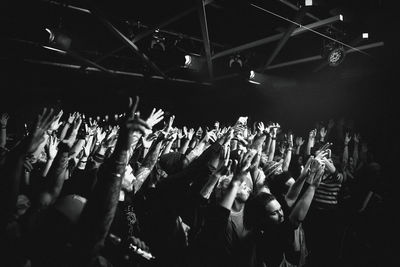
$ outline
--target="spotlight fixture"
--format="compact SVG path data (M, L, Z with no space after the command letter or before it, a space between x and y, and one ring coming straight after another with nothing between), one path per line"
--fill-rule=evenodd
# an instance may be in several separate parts
M184 58L185 58L184 66L183 66L184 68L196 71L200 71L201 70L203 65L204 65L204 58L198 56L186 54Z
M261 80L259 78L263 77L258 74L258 76L254 70L250 70L249 74L249 78L248 80L249 82L254 84L259 85L261 84Z
M48 32L49 36L48 42L50 46L56 48L65 50L69 50L69 49L71 46L72 41L70 37L69 37L58 29L45 28L47 29L44 29Z
M156 30L156 34L154 34L150 44L150 48L154 50L163 51L167 50L166 49L165 44L165 37L161 36L162 35L157 34L158 30L157 32Z
M342 63L344 61L345 55L346 54L343 46L335 42L330 42L332 43L327 44L325 48L326 60L328 61L328 65L331 66L335 67Z
M233 69L240 70L243 66L243 61L240 55L235 55L231 57L229 61L229 67Z

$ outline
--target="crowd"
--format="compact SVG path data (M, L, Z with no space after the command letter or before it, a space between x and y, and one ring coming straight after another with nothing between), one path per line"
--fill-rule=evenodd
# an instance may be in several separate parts
M0 151L0 241L3 254L0 259L0 266L157 266L167 267L236 266L240 267L301 266L379 266L382 254L377 252L382 235L370 230L384 225L385 190L382 184L381 165L376 159L371 146L355 128L345 126L345 119L331 120L316 124L306 137L299 136L275 122L249 122L247 116L239 117L234 125L225 125L220 122L196 128L175 127L173 115L167 116L163 110L155 108L146 119L138 110L139 98L131 99L125 113L102 117L91 117L78 112L64 114L63 110L43 108L34 121L16 121L26 127L22 136L9 132L8 121L15 119L6 113L1 114Z

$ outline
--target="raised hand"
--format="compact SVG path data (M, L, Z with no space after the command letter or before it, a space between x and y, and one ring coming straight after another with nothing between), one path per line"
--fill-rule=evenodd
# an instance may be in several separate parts
M327 129L324 127L322 127L319 132L321 139L322 142L325 138L327 134Z
M47 152L49 160L53 160L56 156L58 151L57 147L59 142L56 136L52 135L49 139L49 144L47 148Z
M170 133L173 128L172 127L175 117L173 114L169 119L168 123L166 123L162 131L163 131L164 135L166 135L166 136Z
M38 115L36 122L34 126L30 132L30 134L28 137L28 147L27 152L29 153L33 153L45 139L45 135L48 130L49 130L51 125L56 118L54 114L54 110L52 109L48 110L47 108L44 108L41 114Z
M80 115L77 115L74 120L70 129L69 128L69 133L67 133L67 135L64 140L61 141L61 143L66 144L68 148L72 148L75 142L77 137L78 131L82 122L82 117L81 119Z
M190 128L189 132L188 132L187 136L189 140L192 140L193 136L194 136L195 132L194 128Z
M296 142L296 146L302 146L304 144L305 140L301 137L296 137L295 144Z
M214 175L220 175L218 176L228 175L230 168L231 168L232 160L228 159L230 158L230 149L229 145L224 145L221 150L220 153L220 157L218 165L214 173Z
M208 132L207 131L204 137L204 141L207 142L214 143L217 139L217 137L215 131L216 130L212 130Z
M302 178L306 177L310 170L311 164L314 160L314 157L312 156L310 156L304 167L302 165L301 168L301 172L299 178L299 179Z
M144 148L150 148L150 147L154 140L156 140L158 136L157 135L157 134L152 133L154 134L150 134L143 138L142 137L142 141ZM162 133L161 134L162 136Z
M177 129L177 138L179 139L183 139L185 136L186 138L186 136L181 129Z
M235 160L234 163L235 163L234 174L232 179L232 183L238 182L240 184L242 183L247 174L250 170L253 159L257 153L257 151L253 149L249 149L244 155L242 153L239 157L239 160Z
M217 120L214 124L214 129L218 131L219 129L220 131L220 122L218 121Z
M9 120L9 115L7 113L3 113L2 115L1 113L0 119L0 123L2 128L5 128L7 126L8 118Z
M309 139L314 140L316 136L317 131L318 130L314 129L310 131L309 134Z
M137 109L139 102L139 98L140 97L136 96L136 101L133 103L131 96L129 99L129 104L128 109L124 118L122 118L120 125L120 133L118 138L117 145L120 150L127 151L129 150L133 141L133 134L136 132L140 134L144 134L147 130L151 130L151 128L145 121L140 118L140 114Z
M96 140L97 144L101 144L103 140L104 140L106 136L106 132L104 131L103 130L101 127L98 127L96 130Z
M288 141L287 139L288 143L289 148L293 148L293 134L289 134L288 137Z
M325 168L325 164L318 161L313 161L316 162L314 170L316 170L315 171L311 173L310 178L310 185L317 187L319 186L322 180L322 178L324 174Z
M353 137L354 144L355 143L357 143L357 145L360 141L361 137L359 133L355 133Z
M266 128L265 127L263 122L258 122L256 128L257 126L257 129L259 133L263 133Z
M67 121L70 125L74 122L75 119L78 115L78 113L76 112L72 113L72 114L70 113L68 118Z
M347 144L351 141L351 137L349 133L347 132L346 132L344 141L344 145L349 145Z
M160 109L158 110L157 111L154 107L150 115L146 121L146 122L151 128L155 126L157 124L164 119L164 111Z
M278 130L280 127L281 126L277 123L274 123L270 125L269 127L270 131L269 129L270 136L273 138L276 138Z

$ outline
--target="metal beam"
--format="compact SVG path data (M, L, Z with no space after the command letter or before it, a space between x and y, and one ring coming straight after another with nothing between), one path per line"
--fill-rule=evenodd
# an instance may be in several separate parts
M133 42L122 33L100 14L100 12L92 8L91 13L95 16L117 37L129 48L139 57L151 68L158 74L165 78L165 79L169 78L142 52L139 49Z
M28 63L44 65L60 67L65 68L79 70L77 71L81 70L81 65L77 65L55 62L44 61L32 59L23 59L24 62L28 62ZM145 74L132 72L119 71L115 70L110 70L109 68L109 71L113 74L118 75L122 75L141 78L149 78L159 80L165 80L165 78L161 76L155 75L150 76ZM213 84L206 82L199 82L191 80L188 80L176 78L171 78L167 80L170 81L181 82L195 84L207 85L209 86ZM97 68L91 67L86 67L86 71L97 72L101 71Z
M298 10L301 9L297 6L285 0L278 0L278 1L295 10ZM320 21L321 19L312 14L308 12L307 11L306 16L316 21ZM339 29L335 27L333 27L331 28L337 31L342 33L342 30Z
M309 57L301 59L285 62L274 65L268 67L268 70L273 69L294 65L307 62L318 60L323 58L322 57L321 55L317 55L315 56ZM376 43L366 44L368 45L359 46L354 49L350 49L346 50L346 53L349 53L358 52L358 50L365 50L377 47L384 46L384 42L374 42Z
M294 20L295 23L290 24L283 36L279 41L274 50L268 59L264 66L262 71L265 71L275 58L282 49L289 39L293 32L296 28L298 24L300 24L304 17L306 13L306 7L302 7L298 12Z
M155 30L163 28L168 25L176 21L189 14L197 9L197 7L192 7L173 17L159 24L148 29L144 32L139 34L133 38L133 42L137 42L148 36L152 34ZM203 5L207 5L213 2L215 0L205 0Z
M198 12L201 26L203 41L206 54L206 58L208 69L209 77L212 78L213 76L213 69L211 55L210 42L209 37L207 24L207 20L204 0L196 0L198 5Z
M271 36L255 41L233 48L226 50L216 54L211 58L214 59L235 53L255 47L269 43L281 39L284 35L284 33L280 33L275 35ZM304 33L310 29L314 29L333 23L341 20L343 16L339 15L337 15L332 17L322 20L306 25L302 25L294 30L290 36L292 37L300 34Z
M46 2L55 5L67 8L84 13L91 14L91 11L87 9L81 8L76 6L63 3L55 1L49 0L43 0L41 1Z

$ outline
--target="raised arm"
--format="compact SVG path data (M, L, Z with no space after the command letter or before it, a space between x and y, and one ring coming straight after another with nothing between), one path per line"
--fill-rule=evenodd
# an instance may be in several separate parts
M164 134L160 133L157 137L157 138L153 143L143 161L141 165L134 175L136 179L134 183L134 193L136 193L141 187L155 166L161 151L162 143L165 138Z
M354 134L353 139L354 143L353 154L353 166L355 170L358 165L359 153L358 151L359 149L360 134Z
M16 207L17 197L19 193L22 174L25 158L37 150L39 146L43 141L44 137L52 122L54 120L53 109L48 110L45 108L42 113L37 116L37 119L27 137L7 155L6 161L1 171L0 201L0 227L4 227Z
M213 191L215 186L223 175L227 175L230 169L231 164L232 162L229 158L230 154L230 150L228 145L224 145L220 152L220 156L218 164L216 171L214 171L200 191L200 194L203 198L208 199Z
M69 154L72 147L75 142L78 132L80 126L82 121L78 115L72 125L70 129L69 134L67 132L66 138L59 143L58 147L58 151L53 163L51 166L45 182L46 185L44 191L40 193L39 198L37 203L39 208L44 208L54 203L57 199L61 191L65 178L68 162Z
M233 204L238 192L241 185L250 169L251 165L253 159L256 154L255 150L251 149L244 155L240 155L239 161L235 160L234 164L235 168L233 177L227 191L221 200L220 199L219 205L231 211Z
M302 137L296 137L296 150L295 154L298 155L300 155L300 152L301 148L305 141L304 140Z
M268 153L268 161L273 161L275 153L276 142L277 132L278 128L280 128L279 124L273 124L270 131L270 138L271 142Z
M321 181L322 177L324 173L324 164L314 159L311 165L310 177L311 182L309 186L305 192L301 197L294 207L292 211L290 212L289 219L293 225L297 227L305 218L307 214L316 190Z
M314 129L309 132L308 140L307 144L306 155L311 155L311 150L313 146L314 148L315 143L316 131L316 129Z
M288 171L291 160L292 153L293 149L293 134L289 134L288 139L288 147L286 151L286 155L282 166L283 171Z
M297 200L302 190L304 183L305 182L310 170L310 166L312 161L315 159L312 155L308 160L304 168L302 168L300 175L289 189L285 196L286 204L290 207L294 206L293 205Z
M7 124L9 117L10 116L6 113L2 113L4 114L1 114L0 119L1 130L0 131L0 148L5 148L6 146L6 136L7 136L6 132Z
M350 133L346 133L345 135L344 142L344 147L342 160L343 166L346 166L348 162L349 154L348 149L348 145L351 139L351 138L349 134Z
M131 98L128 111L125 118L120 123L120 131L115 149L112 155L102 164L98 173L98 177L97 182L91 194L81 215L79 226L80 231L79 240L76 244L79 248L77 251L79 254L78 260L86 267L98 254L103 245L114 217L118 201L119 194L121 187L121 182L128 160L128 152L132 145L133 140L132 135L136 132L143 133L150 128L145 121L144 121L136 114L139 98L137 97L134 105Z

